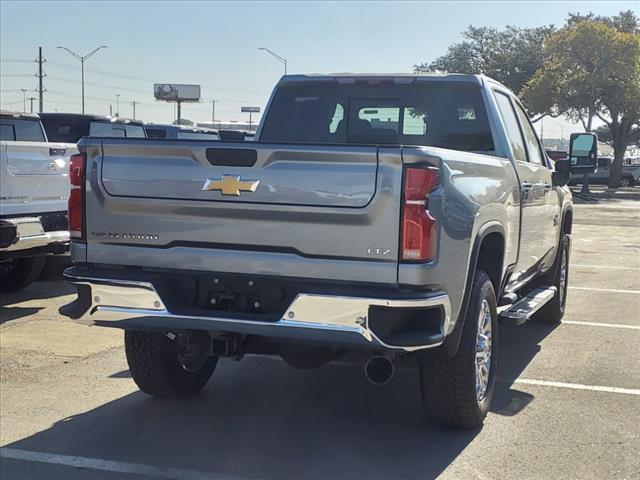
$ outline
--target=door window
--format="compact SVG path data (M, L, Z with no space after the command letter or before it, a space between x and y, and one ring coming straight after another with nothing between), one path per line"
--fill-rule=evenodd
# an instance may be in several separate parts
M514 109L508 96L496 91L495 95L498 107L505 126L507 135L513 152L514 158L519 161L526 162L527 158L524 141Z
M46 142L43 129L39 120L9 119L2 118L2 139L5 139L5 135L10 135L14 138L6 138L6 140L10 140L36 142ZM5 132L6 127L12 128L13 132L10 134L8 130Z
M529 162L546 166L537 136L531 124L528 116L521 106L516 102L514 102L516 111L523 131L526 143Z
M4 140L13 141L15 140L15 136L14 129L12 125L4 124L0 124L0 140Z

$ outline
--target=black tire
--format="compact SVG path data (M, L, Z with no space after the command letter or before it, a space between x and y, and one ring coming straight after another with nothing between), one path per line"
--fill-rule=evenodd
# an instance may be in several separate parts
M4 292L17 291L22 289L30 285L36 281L40 275L44 267L46 260L45 256L38 256L36 257L26 257L18 258L4 262L0 266L0 291Z
M560 244L560 248L558 258L553 268L553 277L548 279L548 284L556 287L557 291L556 295L536 313L531 317L536 321L549 324L560 324L565 312L568 286L569 272L570 236L563 234ZM564 264L564 277L562 272Z
M424 411L431 421L444 426L469 429L479 427L483 422L488 412L493 396L498 355L498 321L496 307L496 298L493 286L488 276L484 271L478 270L475 275L459 348L453 359L442 355L423 354L419 359L420 384ZM491 334L489 372L486 388L480 395L476 391L476 351L480 316L485 308L485 301L490 315Z
M162 332L136 331L126 330L125 335L125 348L128 365L133 379L141 391L156 397L187 397L195 395L202 390L209 380L213 373L218 361L218 357L209 356L199 368L189 372L180 364L177 343Z
M620 183L620 187L633 187L635 182L634 183L634 178L629 176L624 176L623 178L622 176Z

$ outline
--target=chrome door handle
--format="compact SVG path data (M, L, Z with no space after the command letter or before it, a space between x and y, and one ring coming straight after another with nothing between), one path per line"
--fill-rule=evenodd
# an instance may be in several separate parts
M522 182L521 184L521 188L524 190L530 190L533 188L533 184L532 184L529 182Z
M545 183L544 185L544 189L545 191L549 191L553 189L552 185L548 184Z

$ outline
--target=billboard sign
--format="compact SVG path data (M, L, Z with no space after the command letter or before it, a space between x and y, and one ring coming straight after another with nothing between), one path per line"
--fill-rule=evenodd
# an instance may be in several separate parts
M200 100L200 85L184 84L154 84L154 98L159 101L176 102L196 102Z
M259 113L260 111L260 107L241 107L241 112L244 113Z

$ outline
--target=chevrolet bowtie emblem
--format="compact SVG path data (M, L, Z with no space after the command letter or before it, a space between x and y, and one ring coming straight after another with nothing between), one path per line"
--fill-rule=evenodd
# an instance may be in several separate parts
M220 190L222 195L230 195L239 196L241 192L255 192L260 182L259 180L252 180L242 181L239 176L231 175L223 175L221 180L215 180L207 179L204 184L202 190L207 191L211 191Z

